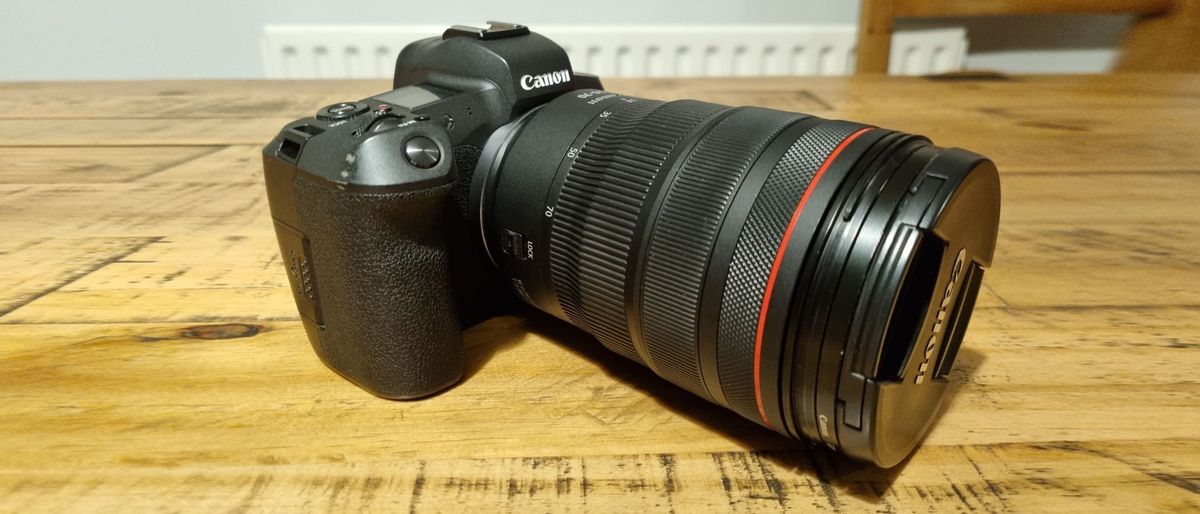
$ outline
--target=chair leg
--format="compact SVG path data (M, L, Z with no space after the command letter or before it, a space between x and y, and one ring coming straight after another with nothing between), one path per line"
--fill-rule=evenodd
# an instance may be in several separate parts
M1166 14L1144 18L1136 22L1124 37L1122 43L1122 52L1115 71L1170 72L1200 72L1200 0L1178 0L1174 9Z
M893 0L862 0L861 7L856 56L856 74L887 74L888 66L894 23L895 6Z

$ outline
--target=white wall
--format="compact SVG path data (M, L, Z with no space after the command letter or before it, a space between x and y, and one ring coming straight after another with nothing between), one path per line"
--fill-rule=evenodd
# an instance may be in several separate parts
M539 23L764 23L769 22L854 23L857 13L855 2L836 0L813 2L790 0L691 0L687 1L611 0L596 2L497 0L448 1L326 0L130 0L108 1L46 0L6 1L3 27L0 31L0 80L82 79L191 78L201 77L248 78L264 76L258 45L264 23L479 24L488 19L520 22L535 27Z
M857 0L607 0L599 2L504 0L402 0L322 0L130 0L108 1L53 0L5 1L0 32L0 80L55 80L181 78L257 78L265 73L258 46L263 25L292 23L469 24L491 19L526 23L536 28L537 23L579 24L854 23L857 18ZM1024 36L1015 38L1018 48L1010 54L1001 53L975 63L1010 71L1021 71L1027 62L1052 71L1070 66L1103 69L1104 59L1081 60L1075 55L1055 56L1044 48L1020 48ZM1090 39L1085 42L1089 49L1098 44ZM1089 34L1086 23L1080 33Z

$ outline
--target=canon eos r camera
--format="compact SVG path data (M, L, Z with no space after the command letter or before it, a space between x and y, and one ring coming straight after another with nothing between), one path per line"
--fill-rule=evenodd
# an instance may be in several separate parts
M488 28L452 27L440 36L409 44L398 57L393 90L361 100L336 103L289 124L264 150L264 172L276 233L298 309L311 345L327 366L376 396L408 400L434 394L458 382L463 370L462 328L525 303L581 329L609 348L675 384L780 434L813 441L880 466L892 466L911 453L934 419L995 245L1000 207L999 175L990 160L964 150L939 148L923 137L862 124L758 107L732 107L694 100L658 101L605 91L596 77L574 71L563 48L520 25L490 22Z

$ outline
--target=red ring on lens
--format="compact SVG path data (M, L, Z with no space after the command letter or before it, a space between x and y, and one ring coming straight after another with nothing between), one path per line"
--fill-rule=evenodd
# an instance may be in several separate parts
M846 137L830 154L824 161L808 185L793 212L776 252L769 277L764 291L756 333L755 342L753 375L755 396L758 412L765 426L769 428L773 428L767 416L763 405L761 385L761 352L769 304L778 272L783 260L784 251L788 244L801 214L809 198L826 171L846 147L858 137L874 128L866 127L855 132Z

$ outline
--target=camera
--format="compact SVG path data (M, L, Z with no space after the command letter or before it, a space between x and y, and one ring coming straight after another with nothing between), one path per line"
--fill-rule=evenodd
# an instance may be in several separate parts
M519 24L491 22L484 28L457 26L405 47L398 57L392 90L366 99L336 103L289 124L264 148L264 172L274 226L298 311L313 349L327 366L376 396L411 400L441 391L459 381L463 368L462 327L527 305L576 326L606 347L685 389L780 434L817 443L886 468L909 456L929 428L941 402L997 237L1000 203L999 177L992 161L964 150L938 147L923 137L857 123L756 107L732 107L694 100L658 101L604 91L597 77L574 71L563 48Z

